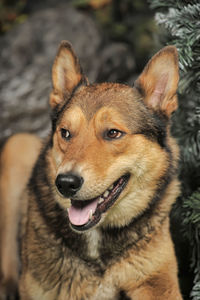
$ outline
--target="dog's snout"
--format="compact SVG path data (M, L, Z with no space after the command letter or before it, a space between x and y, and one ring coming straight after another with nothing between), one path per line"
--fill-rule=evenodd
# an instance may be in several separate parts
M65 197L69 197L75 195L81 187L83 183L83 178L78 175L72 174L73 173L69 173L65 174L59 174L56 179L56 185L60 193Z

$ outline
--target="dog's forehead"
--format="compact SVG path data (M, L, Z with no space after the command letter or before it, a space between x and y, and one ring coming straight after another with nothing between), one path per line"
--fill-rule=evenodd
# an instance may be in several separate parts
M132 114L131 118L140 114L141 108L143 106L141 102L141 97L137 91L137 90L133 88L126 85L119 84L113 83L102 83L104 84L99 84L79 87L80 88L74 96L72 101L72 105L80 106L81 109L88 120L89 120L103 107L110 107L121 113L124 117Z

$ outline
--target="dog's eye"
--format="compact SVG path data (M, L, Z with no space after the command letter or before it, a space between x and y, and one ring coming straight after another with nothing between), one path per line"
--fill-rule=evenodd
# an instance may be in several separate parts
M111 129L107 131L106 130L105 137L107 139L118 139L120 138L125 134L119 130L115 129Z
M72 137L71 136L70 131L63 128L61 128L61 135L63 139L68 140Z

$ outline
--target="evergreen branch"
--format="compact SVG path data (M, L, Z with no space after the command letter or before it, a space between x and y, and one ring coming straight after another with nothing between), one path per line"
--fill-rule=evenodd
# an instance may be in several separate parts
M194 285L192 290L191 295L193 298L193 300L200 300L200 188L192 194L189 198L184 201L183 207L185 210L184 224L188 227L187 236L190 241L192 248L192 255L191 266L194 270L195 277L194 278Z
M168 13L157 13L155 18L158 24L164 26L173 40L173 42L177 47L179 51L180 59L180 65L181 69L186 71L186 67L191 67L193 63L199 62L199 57L200 51L199 47L200 35L200 3L195 5L190 5L184 6L181 10L173 8L169 9ZM194 46L196 49L194 50Z
M196 0L175 0L177 1L171 0L167 0L169 1L163 0L152 0L154 1L149 0L150 6L153 9L158 9L171 7L176 8L182 8L183 5L192 4L196 4L200 1Z

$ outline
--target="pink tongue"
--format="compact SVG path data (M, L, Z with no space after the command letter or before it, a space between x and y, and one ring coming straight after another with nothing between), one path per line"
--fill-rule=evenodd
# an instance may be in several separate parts
M89 220L90 210L94 213L97 207L98 201L98 197L97 199L90 203L86 206L82 208L78 208L71 205L71 206L68 211L68 213L69 219L71 223L78 226L86 224Z

